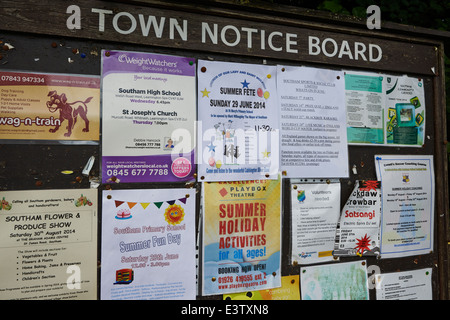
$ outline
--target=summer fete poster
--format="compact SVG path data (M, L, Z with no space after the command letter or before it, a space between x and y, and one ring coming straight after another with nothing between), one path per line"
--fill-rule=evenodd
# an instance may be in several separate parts
M0 191L0 251L2 271L0 275L0 300L15 299L50 300L56 299L85 300L97 300L97 189L72 189L71 190L19 191Z
M102 240L101 300L168 300L195 300L196 292L195 224L195 189L159 189L113 190L103 191Z
M380 248L381 258L392 258L431 253L433 249L434 229L434 194L435 190L434 179L433 156L423 155L375 155L375 162L377 178L381 181L382 203L382 213L380 225Z
M202 295L223 294L275 288L281 286L281 185L280 180L265 180L226 182L203 182L203 277L202 282L203 286Z
M96 76L74 75L46 73L12 72L1 71L0 76L0 139L15 140L45 140L84 141L99 141L100 116L100 78Z
M146 53L118 51L102 51L102 176L102 183L135 182L176 182L192 180L195 172L195 134L194 130L196 119L195 77L196 71L195 59Z
M257 179L277 179L279 167L278 132L278 110L276 90L276 67L263 65L208 61L198 60L198 116L199 120L198 137L198 147L199 151L198 162L198 177L203 181L248 180Z

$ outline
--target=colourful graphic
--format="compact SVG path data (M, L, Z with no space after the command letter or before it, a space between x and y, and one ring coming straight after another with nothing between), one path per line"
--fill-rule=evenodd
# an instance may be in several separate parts
M141 205L143 209L145 209L150 205L148 204L152 203L159 209L165 203L172 205L177 201L182 202L180 203L186 204L187 199L189 196L187 195L184 197L171 200L153 202L149 201L141 202L133 202L121 200L114 200L115 206L117 208L126 203L129 209L131 209L137 204Z
M5 200L5 198L4 196L1 202L0 210L11 210L12 206L9 202Z
M165 219L168 223L172 225L176 225L183 221L184 217L184 211L182 207L178 205L174 204L168 207L165 212Z
M366 251L371 251L370 246L371 241L370 237L369 237L366 232L365 236L359 239L356 239L357 243L356 247L353 249L357 249L356 255L357 254L358 256L362 256L362 254Z
M84 122L85 127L82 130L82 132L89 132L89 121L87 115L88 110L87 105L92 99L93 97L89 97L84 101L79 101L69 102L65 92L59 95L58 95L57 91L53 90L48 93L49 101L46 102L46 106L51 113L54 113L59 110L59 120L54 128L49 130L50 133L55 133L66 119L68 123L66 127L67 131L63 136L70 137L73 129L77 121L79 115Z
M305 201L306 197L306 195L305 190L298 190L297 197L298 201L301 203L303 203Z
M131 212L127 209L123 209L118 211L115 218L119 220L124 220L132 218Z
M375 191L380 188L381 183L380 181L372 180L363 180L365 181L361 181L361 187L358 189L361 191L369 191L373 190Z
M131 269L121 269L116 271L116 282L113 284L130 284L134 279L134 271Z
M421 104L419 98L416 96L410 99L410 103L414 105L416 109L417 108L421 106Z
M89 205L87 206L92 206L92 202L85 196L84 197L82 193L81 195L75 202L75 206L77 207L84 206Z

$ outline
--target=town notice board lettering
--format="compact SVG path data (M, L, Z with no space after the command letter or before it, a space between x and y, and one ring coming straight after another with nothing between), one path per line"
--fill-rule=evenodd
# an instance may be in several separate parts
M263 13L253 13L244 19L230 11L222 11L218 9L192 8L188 10L182 6L176 10L151 7L151 3L141 6L115 2L78 0L70 3L52 3L48 0L38 1L32 7L25 1L19 0L14 14L5 8L0 8L0 12L4 18L4 30L30 32L127 43L137 43L141 45L251 56L255 57L284 59L307 62L397 71L414 71L420 74L434 75L433 71L438 65L437 53L434 46L425 40L404 42L398 38L388 37L380 30L376 37L367 30L359 29L351 33L340 30L339 25L315 26L312 22L307 25L299 19L286 17L268 16ZM412 54L405 60L405 51ZM52 15L52 21L47 21L48 14ZM270 17L271 24L266 23ZM46 14L35 14L43 11Z

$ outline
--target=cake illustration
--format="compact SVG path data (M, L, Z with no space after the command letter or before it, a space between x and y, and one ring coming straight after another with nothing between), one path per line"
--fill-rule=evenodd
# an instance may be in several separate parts
M116 215L115 218L121 220L130 219L132 217L131 212L127 209L121 209L123 210L119 210Z

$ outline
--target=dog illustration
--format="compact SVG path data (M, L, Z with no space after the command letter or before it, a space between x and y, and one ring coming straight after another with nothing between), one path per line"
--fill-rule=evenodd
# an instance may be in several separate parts
M93 97L89 97L84 101L77 101L70 103L67 102L67 98L65 93L58 95L56 90L48 92L49 101L46 102L47 107L52 114L58 110L60 111L59 123L53 128L48 130L53 133L57 131L64 120L68 120L67 131L63 136L70 137L72 133L72 130L76 124L78 115L84 120L85 124L85 128L82 129L83 132L89 132L89 121L87 117L87 105Z

